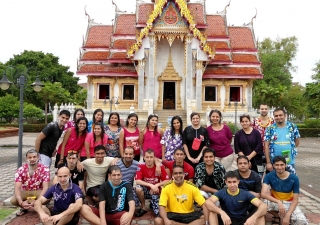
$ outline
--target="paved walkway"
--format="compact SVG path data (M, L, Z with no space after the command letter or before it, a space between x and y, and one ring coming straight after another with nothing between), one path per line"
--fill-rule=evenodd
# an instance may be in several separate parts
M310 225L316 224L320 225L320 181L319 177L320 171L320 138L306 138L301 139L301 143L298 149L299 153L296 162L297 172L300 178L301 192L299 203L300 207L307 217ZM0 207L9 207L7 206L2 206L3 201L13 195L13 190L14 174L17 167L17 157L18 151L17 147L18 141L18 137L7 137L5 138L0 138ZM8 218L6 220L0 221L0 225L5 224L11 225L16 224L22 225L23 224L41 224L38 217L34 211L31 211L21 217L17 217L13 214ZM24 133L23 140L23 162L26 151L33 147L37 134L33 133ZM147 214L140 218L135 218L132 224L153 224L154 215L150 210ZM80 224L89 224L86 220L81 219ZM267 216L267 224L271 224L270 216Z

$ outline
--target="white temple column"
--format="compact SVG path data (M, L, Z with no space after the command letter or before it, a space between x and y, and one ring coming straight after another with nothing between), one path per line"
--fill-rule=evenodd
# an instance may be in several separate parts
M185 87L185 92L186 100L189 99L191 100L192 96L192 88L193 84L192 77L193 76L192 71L192 45L191 47L192 37L194 37L190 34L188 34L186 40L186 45L187 43L186 50L186 72Z
M201 111L202 109L202 83L203 65L203 61L196 61L196 109L197 111Z
M92 79L89 75L87 78L87 86L88 84L87 89L87 109L92 109L93 101L93 86Z
M138 109L142 110L143 108L144 90L144 83L145 65L145 61L143 60L139 60L138 63Z
M148 74L148 85L149 90L147 98L150 99L154 99L155 95L154 96L155 88L155 73L154 69L155 61L155 37L153 33L151 33L149 34L150 46L148 60L149 67L147 68L149 69Z

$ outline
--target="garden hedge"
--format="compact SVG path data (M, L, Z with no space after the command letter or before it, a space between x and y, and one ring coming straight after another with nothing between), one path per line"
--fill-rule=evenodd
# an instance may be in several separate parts
M23 132L34 132L36 133L41 132L46 125L46 124L42 123L44 124L24 124L23 127ZM19 124L1 124L1 126L6 127L15 127L19 128Z

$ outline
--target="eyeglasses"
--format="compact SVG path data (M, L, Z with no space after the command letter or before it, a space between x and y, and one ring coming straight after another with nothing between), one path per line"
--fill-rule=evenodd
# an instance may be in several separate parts
M74 150L70 150L69 149L68 154L78 154L78 152Z

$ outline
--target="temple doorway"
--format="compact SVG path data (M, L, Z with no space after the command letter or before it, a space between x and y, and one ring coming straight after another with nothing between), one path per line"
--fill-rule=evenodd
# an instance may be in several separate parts
M175 101L176 97L175 82L164 82L163 93L163 109L175 109Z

